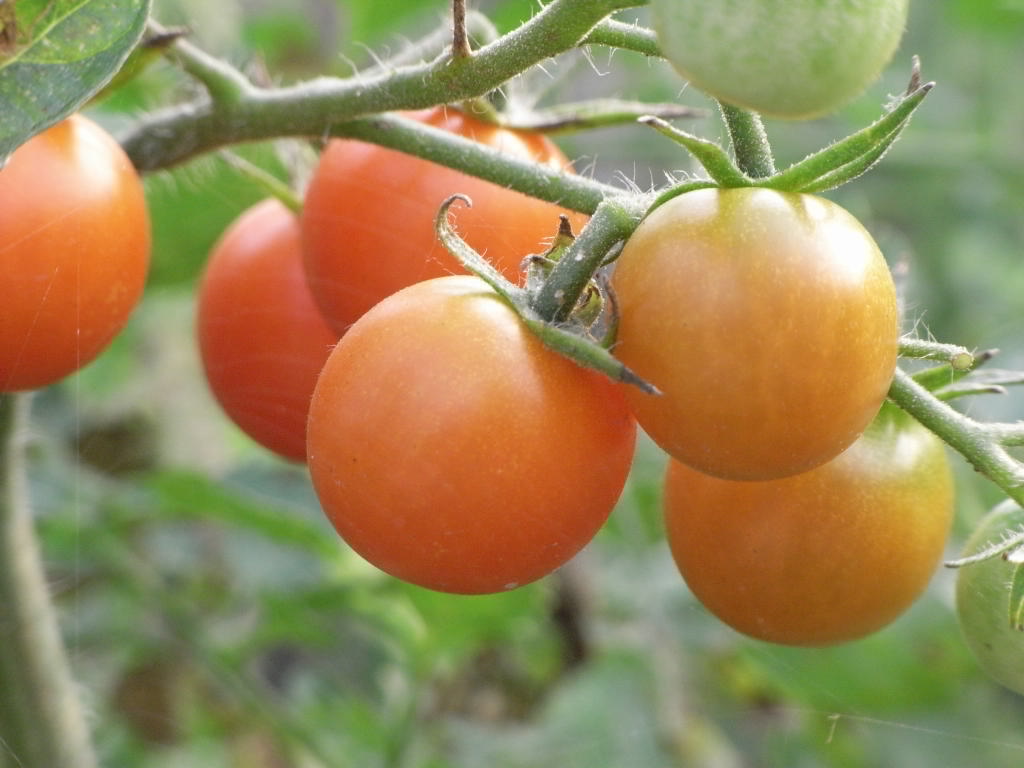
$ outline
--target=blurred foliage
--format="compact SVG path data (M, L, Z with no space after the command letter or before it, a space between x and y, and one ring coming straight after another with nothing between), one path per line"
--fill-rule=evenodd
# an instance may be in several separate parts
M340 542L319 510L304 471L263 453L225 420L205 388L192 334L193 284L213 241L238 213L263 195L219 158L209 157L147 179L157 249L149 294L126 333L93 366L36 398L32 473L40 530L76 673L87 690L104 766L179 766L449 768L474 767L701 768L1018 765L1024 760L1024 701L984 679L960 640L951 606L951 573L940 570L920 603L892 626L865 640L822 651L787 649L742 638L705 613L679 579L658 528L662 454L642 440L632 477L613 518L591 546L560 573L538 584L493 597L449 597L403 585L369 567ZM922 324L942 340L1003 349L1003 364L1022 367L1024 156L1020 136L1024 107L1016 82L1024 72L1024 4L934 0L914 3L907 39L883 80L839 115L809 123L767 123L781 162L793 161L876 117L888 94L903 90L913 52L938 86L879 170L833 194L873 230L905 284L907 326ZM199 44L276 82L367 66L444 23L446 0L422 0L158 0L155 13L164 24L187 24ZM708 104L664 66L635 55L599 51L562 58L518 82L518 92L548 101L602 95ZM565 137L563 144L582 172L647 186L661 182L664 170L693 170L687 157L643 127L625 126ZM92 110L114 130L191 87L161 62ZM959 517L949 554L997 495L959 462ZM306 168L278 144L246 148L249 158L300 185ZM537 9L533 0L474 2L507 30ZM1015 395L971 403L973 412L1019 419L1024 403ZM723 131L713 115L688 128L719 139Z

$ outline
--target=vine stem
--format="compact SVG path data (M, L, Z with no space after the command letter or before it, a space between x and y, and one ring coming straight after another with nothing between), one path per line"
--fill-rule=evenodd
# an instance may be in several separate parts
M0 645L0 766L36 766L50 768L95 768L97 764L86 722L61 638L55 610L49 596L38 545L33 526L24 455L30 408L30 394L0 394L0 634L4 638Z
M889 391L889 398L965 457L974 468L991 480L1014 501L1024 507L1024 466L1006 451L1004 440L1005 425L989 425L978 422L962 414L932 394L901 369L897 369ZM1012 437L1005 442L1012 442Z
M330 133L333 125L369 114L431 107L437 104L461 102L484 96L538 63L577 47L598 24L615 11L646 4L645 0L553 0L521 26L463 58L444 55L427 62L344 78L322 77L285 87L262 88L250 83L241 73L182 39L174 44L172 54L187 70L202 81L211 98L172 107L146 116L122 140L122 145L138 169L145 171L169 167L231 143L295 136L319 137Z

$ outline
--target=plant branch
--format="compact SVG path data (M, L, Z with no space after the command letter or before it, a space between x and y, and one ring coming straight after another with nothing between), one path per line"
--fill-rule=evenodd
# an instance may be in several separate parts
M540 62L575 48L597 24L615 11L643 4L637 0L553 0L520 27L462 58L442 55L432 61L344 79L321 77L285 88L260 88L250 83L240 72L202 52L184 40L173 45L173 56L202 81L212 97L153 113L136 124L122 143L136 167L145 172L169 167L231 143L295 136L319 137L331 133L332 126L367 114L422 108L481 97Z
M516 113L502 123L509 127L540 132L548 135L586 130L607 126L634 123L642 117L651 116L666 120L670 119L706 117L707 113L701 109L673 103L655 103L602 98L580 102L562 103L548 108L532 110L523 114Z
M565 173L537 163L511 158L497 150L398 114L382 114L356 119L334 126L330 135L363 140L411 154L511 188L537 198L556 203L570 209L591 214L606 197L623 195L623 190L581 176Z
M0 762L2 766L44 766L56 768L95 768L97 762L61 638L56 615L48 591L30 509L24 454L30 403L29 394L0 394L0 636Z
M967 417L930 393L903 370L897 368L888 397L965 457L975 469L989 478L1014 501L1024 506L1024 465L1009 454L1005 446L1024 436L1024 425L983 424Z

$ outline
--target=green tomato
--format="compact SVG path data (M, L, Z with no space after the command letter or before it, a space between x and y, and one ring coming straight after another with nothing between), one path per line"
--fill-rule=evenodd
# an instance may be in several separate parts
M683 76L702 90L723 101L773 116L792 119L806 119L832 112L857 96L876 80L897 49L907 19L909 0L682 0L652 0L654 24L664 55Z
M963 637L983 670L993 679L1010 690L1024 695L1024 631L1017 630L1010 623L1009 589L1015 566L1001 557L997 556L980 562L963 566L958 571L956 586L956 610ZM965 557L979 552L998 541L1004 535L1024 529L1024 510L1010 499L991 511L981 522L966 544L964 552Z

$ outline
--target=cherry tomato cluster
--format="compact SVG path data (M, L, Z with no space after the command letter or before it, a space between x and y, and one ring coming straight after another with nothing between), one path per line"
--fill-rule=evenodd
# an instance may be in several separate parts
M201 283L198 306L198 338L209 384L229 415L253 438L285 457L306 461L321 505L338 532L355 551L390 575L430 588L455 593L496 593L536 580L568 561L594 536L611 512L629 475L638 423L670 456L665 482L665 523L672 554L694 594L722 620L748 635L779 643L822 646L873 632L903 611L921 593L940 556L951 517L952 483L940 441L889 405L879 415L896 363L898 328L895 289L884 259L868 232L847 212L821 197L754 188L698 190L671 199L646 216L618 257L611 279L618 310L617 357L661 392L653 396L572 362L534 337L509 303L479 277L470 276L438 242L433 223L439 205L454 192L468 192L475 204L457 216L458 232L512 281L521 282L523 256L545 250L560 208L384 148L335 139L325 146L299 214L267 201L246 212L216 245ZM549 140L484 123L458 110L440 108L412 114L425 123L564 170L567 160Z

